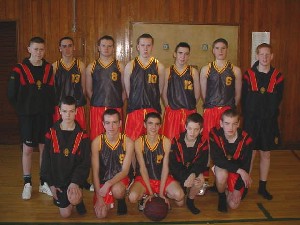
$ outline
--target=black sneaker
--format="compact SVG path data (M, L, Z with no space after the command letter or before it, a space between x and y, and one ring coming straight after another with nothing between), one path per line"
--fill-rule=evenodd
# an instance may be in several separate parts
M83 201L82 202L77 205L76 204L76 209L79 215L83 215L87 213L87 211Z

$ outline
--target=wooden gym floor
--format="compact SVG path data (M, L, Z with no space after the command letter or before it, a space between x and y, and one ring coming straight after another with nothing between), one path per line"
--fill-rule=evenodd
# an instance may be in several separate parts
M172 204L172 209L165 220L155 224L221 224L266 225L293 225L300 224L300 150L278 150L271 153L271 168L268 186L275 199L271 201L265 200L256 194L258 183L258 157L255 162L252 176L254 181L250 190L247 196L243 201L238 209L229 211L228 213L221 213L217 211L217 194L212 192L208 192L203 196L198 196L196 200L196 204L201 210L200 215L193 215L184 207L180 208ZM46 195L38 193L39 176L38 163L39 152L34 152L33 165L33 192L31 200L25 201L21 199L22 185L21 153L19 145L0 145L1 152L0 161L0 224L99 224L146 224L153 223L137 210L137 205L128 203L128 214L124 216L116 216L116 209L110 210L108 218L100 220L96 218L93 211L92 200L93 193L84 190L84 200L88 211L86 215L80 217L75 211L71 218L65 219L59 217L58 208L52 204L52 199Z

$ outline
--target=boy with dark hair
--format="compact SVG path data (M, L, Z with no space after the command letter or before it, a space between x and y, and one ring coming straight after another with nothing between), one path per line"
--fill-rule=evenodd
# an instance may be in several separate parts
M204 183L204 178L203 173L206 169L208 161L208 148L207 141L203 139L201 134L203 127L203 119L201 115L197 113L193 113L188 116L185 127L186 131L181 133L179 137L175 138L171 148L170 159L170 172L175 179L180 182L181 185L184 189L187 195L186 203L189 210L194 214L199 214L200 210L194 206L194 201L195 197L199 192Z
M52 115L54 111L55 100L54 96L54 79L52 66L43 58L45 53L45 43L43 39L39 37L32 37L29 43L28 50L30 57L23 60L23 62L16 65L11 73L8 85L8 96L9 100L15 109L19 118L20 131L22 142L22 161L24 185L22 195L22 199L27 200L31 198L32 189L31 170L33 148L38 146L40 153L40 166L42 159L42 154L44 149L45 137L46 133L52 125ZM40 176L40 181L39 192L45 193L49 195L52 195L47 183Z
M137 169L137 174L133 183L130 189L129 200L133 203L140 201L139 209L142 210L141 206L143 202L143 196L148 195L150 199L154 194L158 194L161 198L165 199L165 202L169 204L168 198L174 199L178 206L182 206L184 203L184 193L178 182L171 176L169 174L169 156L171 144L170 140L163 136L158 134L162 122L160 114L154 112L150 112L145 117L144 125L146 129L147 133L138 138L135 142L135 151L138 164Z
M209 142L211 157L214 165L212 169L215 174L215 182L219 195L218 210L221 212L227 212L227 203L230 208L235 209L239 206L241 199L246 196L247 190L250 186L252 181L249 173L252 155L252 139L246 132L239 128L239 114L233 109L229 109L224 111L221 117L220 124L220 128L213 128L210 133Z
M65 218L70 216L75 205L79 214L85 214L86 210L82 198L82 188L88 176L90 168L90 142L87 134L82 129L79 124L74 120L77 112L76 105L76 99L71 96L65 96L60 103L60 114L62 119L55 123L46 136L45 151L44 149L43 157L41 175L49 184L53 197L54 204L59 207L60 215Z

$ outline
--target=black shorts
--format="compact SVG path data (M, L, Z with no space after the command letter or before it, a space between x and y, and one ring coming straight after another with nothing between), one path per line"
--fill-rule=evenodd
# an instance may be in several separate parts
M68 207L71 203L69 202L67 194L67 189L69 188L65 187L67 188L59 188L63 191L61 192L57 191L57 198L58 198L57 200L53 198L53 203L60 208L64 208Z
M53 123L52 114L37 114L35 115L23 115L19 116L20 131L22 142L26 144L27 146L32 147L37 147L39 143L44 145L45 141L45 135L49 130L51 127Z
M263 119L253 119L245 118L244 123L244 128L247 133L253 138L253 149L256 150L269 151L277 148L280 143L280 134L278 126L278 123L276 118Z

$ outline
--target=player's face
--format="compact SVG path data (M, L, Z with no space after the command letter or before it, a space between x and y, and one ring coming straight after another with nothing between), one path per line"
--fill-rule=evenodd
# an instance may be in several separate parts
M239 120L238 116L234 117L223 116L223 120L220 120L220 124L224 131L225 137L232 137L236 135L237 130L239 126Z
M108 57L112 57L114 53L114 44L112 40L108 40L104 39L102 40L101 40L99 45L98 47L98 51L99 51L101 56Z
M105 129L107 135L114 136L114 135L118 135L120 131L121 123L117 114L112 114L114 115L105 115L104 118L103 125Z
M227 51L228 49L224 43L220 42L216 43L213 49L213 53L216 59L219 60L225 60L227 56Z
M30 57L33 61L37 61L41 60L44 56L45 52L45 45L42 43L31 43L29 47L28 46L28 51L31 55Z
M190 140L195 140L198 136L202 130L199 123L197 123L190 121L186 126L186 131L187 131L186 135L189 141Z
M68 39L64 39L66 40L62 40L60 44L59 49L62 55L62 56L67 57L72 57L73 55L73 51L75 50L73 41Z
M174 53L174 56L176 60L176 65L183 66L187 64L190 54L189 48L185 47L180 47L176 50L178 51Z
M75 120L75 116L77 112L75 105L72 105L62 104L60 108L60 113L63 121L69 123L74 121Z
M144 58L148 58L151 57L153 46L152 39L150 38L142 38L139 40L139 44L137 45L137 49L139 53L139 57L140 56Z
M271 48L263 47L261 49L260 47L258 54L256 56L257 60L258 60L260 65L265 66L270 66L271 62L273 58L273 55L270 49Z
M161 121L157 118L148 118L146 122L145 121L144 125L147 131L147 134L151 135L155 135L159 133L158 132L161 126Z

